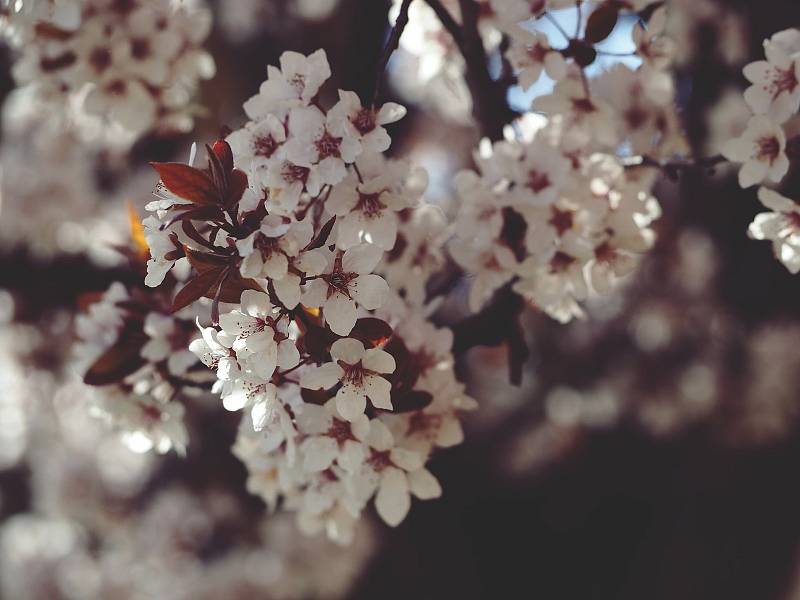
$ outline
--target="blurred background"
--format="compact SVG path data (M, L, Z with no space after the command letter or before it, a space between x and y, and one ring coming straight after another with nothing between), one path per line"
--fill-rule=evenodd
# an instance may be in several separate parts
M334 99L337 87L369 95L389 28L390 2L378 0L220 0L210 3L215 22L206 47L217 63L216 76L201 86L198 117L190 134L146 136L122 151L64 136L56 143L38 133L48 128L48 115L15 91L11 71L15 51L7 44L0 51L2 197L0 211L0 586L3 598L382 598L700 599L800 600L800 282L773 258L769 244L748 240L745 230L760 207L752 190L740 190L732 170L688 171L677 182L664 178L655 189L663 209L656 247L617 293L590 301L589 318L564 325L531 311L524 322L532 355L519 388L508 384L505 349L477 348L459 358L458 372L481 407L467 419L465 444L436 455L429 467L445 489L442 499L415 505L396 530L367 518L352 545L342 549L320 538L303 538L287 515L271 515L245 489L246 470L230 452L238 420L211 400L187 414L190 439L187 457L133 454L85 412L70 361L74 315L87 295L138 278L110 248L128 239L128 201L141 213L157 180L146 162L182 158L193 141L205 142L245 120L240 104L254 93L282 51L326 49L333 72L322 103ZM680 49L675 71L680 116L691 148L699 156L717 153L720 143L743 130L749 114L742 98L741 66L762 56L762 41L776 31L800 24L800 4L793 0L670 0L670 33ZM479 137L458 67L429 57L430 45L417 47L413 9L406 39L390 63L384 95L409 107L409 115L392 130L392 153L408 155L431 172L428 200L453 210L451 176L468 165ZM510 108L521 111L549 86L545 78L527 93L509 88ZM621 21L607 46L623 48L633 23ZM463 289L451 299L453 315L466 313ZM796 170L785 190L800 192Z

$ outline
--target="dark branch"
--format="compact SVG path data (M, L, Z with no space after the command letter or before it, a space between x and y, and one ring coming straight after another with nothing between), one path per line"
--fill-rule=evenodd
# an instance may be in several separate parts
M408 22L408 11L412 0L403 0L396 22L391 32L378 64L374 91L372 99L372 106L376 105L380 95L382 83L387 65L392 54L398 47L400 38Z
M727 162L726 158L720 154L714 156L693 159L691 158L667 160L659 160L646 155L623 160L623 166L626 168L632 168L647 167L656 168L662 171L672 180L677 180L681 172L693 169L706 169L711 170L719 164Z

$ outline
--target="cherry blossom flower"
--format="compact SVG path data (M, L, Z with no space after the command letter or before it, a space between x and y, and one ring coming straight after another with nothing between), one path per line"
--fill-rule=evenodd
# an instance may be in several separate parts
M249 173L256 176L262 182L270 165L283 160L284 156L283 144L286 140L286 130L284 124L273 114L268 114L262 120L248 123L242 128L233 132L226 138L236 156L240 158L239 166Z
M800 107L800 48L794 48L794 54L790 53L786 47L778 41L767 40L764 44L767 60L750 63L744 69L744 75L753 84L744 92L744 98L755 114L768 116L775 123L782 123L789 119Z
M330 127L333 133L343 138L355 138L361 145L364 152L375 153L385 152L389 147L391 140L384 126L400 120L405 116L406 110L403 106L390 102L383 105L378 109L371 107L363 107L358 96L354 92L339 90L340 101L328 111Z
M296 418L299 432L307 437L300 446L305 456L303 466L307 472L317 472L327 470L334 462L349 473L355 472L361 465L364 459L364 444L370 429L369 420L366 415L361 414L351 422L342 419L336 408L336 400L330 400L322 406L306 404Z
M782 262L791 273L796 274L800 271L800 205L788 198L763 186L758 193L759 200L771 211L758 214L748 228L748 233L751 238L759 240L772 240L775 257Z
M304 290L301 300L304 305L312 308L321 307L328 325L334 333L344 336L349 334L356 322L358 305L370 311L380 307L388 290L388 285L383 278L372 273L381 258L381 251L378 246L371 244L361 244L344 251L318 250L315 254L324 256L327 266Z
M368 498L375 494L375 507L380 517L390 526L396 526L406 517L411 505L411 493L423 500L438 498L441 494L441 488L437 480L423 465L423 457L418 453L395 446L393 436L385 424L377 420L371 420L368 440L369 452L360 471L350 483L358 497Z
M299 362L299 353L294 343L279 326L278 316L266 293L253 290L244 290L241 295L241 309L220 315L219 323L226 338L235 338L231 346L236 355L238 362L247 370L251 371L265 381L270 381L275 368L289 369L295 367Z
M750 187L767 179L774 182L779 182L787 173L789 166L789 161L785 153L786 137L783 129L769 118L762 115L756 115L750 119L746 129L739 138L727 142L722 148L722 154L729 160L743 164L739 172L739 185L744 188Z
M393 357L382 349L376 348L365 349L360 341L350 338L345 338L336 341L331 347L331 355L333 362L323 364L315 369L304 373L301 379L301 387L309 389L330 389L340 382L342 386L336 394L336 407L339 414L348 421L353 422L364 413L367 397L375 408L392 411L390 396L391 383L382 376L395 371L395 362Z
M509 29L511 43L506 55L511 64L518 73L518 81L523 90L527 90L538 81L543 70L552 80L558 80L565 76L567 69L566 61L561 53L551 48L546 36L540 32L532 31L516 26Z
M347 131L346 128L337 127L335 117L329 113L327 117L321 110L314 106L294 109L290 112L289 125L292 136L286 144L286 157L293 164L308 169L318 177L306 180L306 188L312 196L317 195L320 190L316 185L333 184L339 183L347 174L345 164L354 162L363 149L358 139L360 134L356 131Z
M268 78L261 86L258 94L244 103L244 110L251 119L258 120L265 118L274 111L279 111L308 105L331 74L325 51L320 49L306 57L296 52L284 52L280 58L280 68L268 66Z
M405 161L386 160L379 155L365 155L355 162L359 173L352 173L332 190L326 204L327 209L337 216L337 244L340 249L346 250L364 241L374 244L386 250L391 249L395 244L398 227L398 212L415 206L427 185L427 174L424 169L414 169Z

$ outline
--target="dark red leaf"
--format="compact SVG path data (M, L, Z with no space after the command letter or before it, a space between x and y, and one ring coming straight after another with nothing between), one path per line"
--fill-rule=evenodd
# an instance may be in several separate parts
M118 340L93 363L84 376L84 384L95 386L101 386L119 382L127 376L132 374L144 365L145 361L140 354L141 349L148 338L140 328L128 325L120 333Z
M325 245L335 222L336 217L334 216L329 219L323 226L315 238L303 249L308 250L320 248Z
M229 173L233 170L234 166L232 150L227 142L222 139L218 139L213 145L212 151L218 158L225 170Z
M219 301L227 303L237 303L240 301L242 292L246 290L265 291L255 280L242 278L237 271L224 280L218 295Z
M158 172L165 187L176 196L200 205L210 205L219 204L219 196L211 178L203 171L182 163L158 163L152 162L151 164Z
M229 173L225 168L220 159L209 145L205 145L209 163L209 172L216 188L218 197L224 200L227 196Z
M338 336L325 328L309 323L306 331L300 340L301 349L311 357L317 363L327 362L329 359L329 348L338 338Z
M230 265L227 257L215 255L194 250L188 247L184 247L184 252L192 267L199 273L204 273L210 270L217 270L218 272Z
M223 217L222 213L220 208L214 205L203 206L183 205L176 205L172 208L180 212L170 220L164 227L168 227L178 221L185 220L210 221Z
M181 224L182 229L187 236L188 237L200 245L214 251L215 247L212 243L198 232L190 220L184 220Z
M584 37L585 41L594 44L606 39L611 33L616 25L620 9L619 3L615 0L609 0L599 6L593 11L588 20Z
M349 335L349 337L357 339L369 347L377 346L391 338L393 331L390 325L381 319L372 317L358 319L353 329Z
M391 399L393 408L392 413L400 413L417 411L425 408L432 402L433 396L428 392L417 390L412 390L400 393L393 393Z
M232 208L239 202L248 186L248 180L246 174L242 171L238 169L234 169L231 173L229 178L228 185L227 196L225 202L226 206Z
M331 395L327 390L313 390L302 388L301 391L301 398L307 403L319 405L323 405L330 399Z
M210 269L201 273L189 281L175 296L171 309L173 313L178 311L194 302L205 295L217 285L222 269Z

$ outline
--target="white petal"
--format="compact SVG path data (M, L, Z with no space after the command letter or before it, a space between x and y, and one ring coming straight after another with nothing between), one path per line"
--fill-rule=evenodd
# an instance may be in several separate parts
M383 253L381 248L372 244L361 244L346 251L343 256L342 261L342 267L347 272L354 272L360 274L370 273L374 270L381 258Z
M379 375L364 375L364 389L372 404L377 408L385 410L392 410L391 398L390 394L391 388L391 383Z
M352 299L348 298L342 293L337 292L325 301L323 309L325 318L328 325L331 330L338 335L343 336L349 335L355 325L357 318L357 311L355 303Z
M318 472L323 471L330 466L338 453L338 446L335 440L326 436L319 436L310 438L303 444L303 448L305 455L303 463L303 469L307 472Z
M375 372L384 374L393 373L396 368L396 363L394 357L390 354L379 348L371 348L365 352L363 359L363 364L365 368Z
M394 445L394 439L389 429L382 421L376 419L370 420L370 430L367 439L369 446L379 451L389 450Z
M273 308L270 302L268 294L259 291L247 289L242 292L240 301L243 312L254 317L262 317L272 315Z
M388 468L382 473L380 485L375 501L377 511L381 518L390 526L397 526L406 516L410 508L411 503L407 478L403 472L395 468Z
M330 389L339 382L343 375L343 370L337 363L326 363L303 373L300 378L300 387L308 389Z
M368 310L373 310L381 307L390 291L388 284L382 277L374 274L364 274L359 276L350 283L349 288L351 295L359 304Z
M331 345L331 355L334 360L341 360L348 364L353 365L363 359L365 355L364 345L358 340L351 338L344 338L338 340Z
M336 404L337 410L341 417L348 421L353 421L364 413L366 406L366 397L363 389L351 384L344 384L336 394Z
M410 490L413 495L422 500L434 499L440 497L442 493L441 486L437 480L428 470L423 468L407 474L408 481Z
M415 471L423 467L423 458L419 453L402 448L396 447L391 450L390 458L397 466L406 471Z

